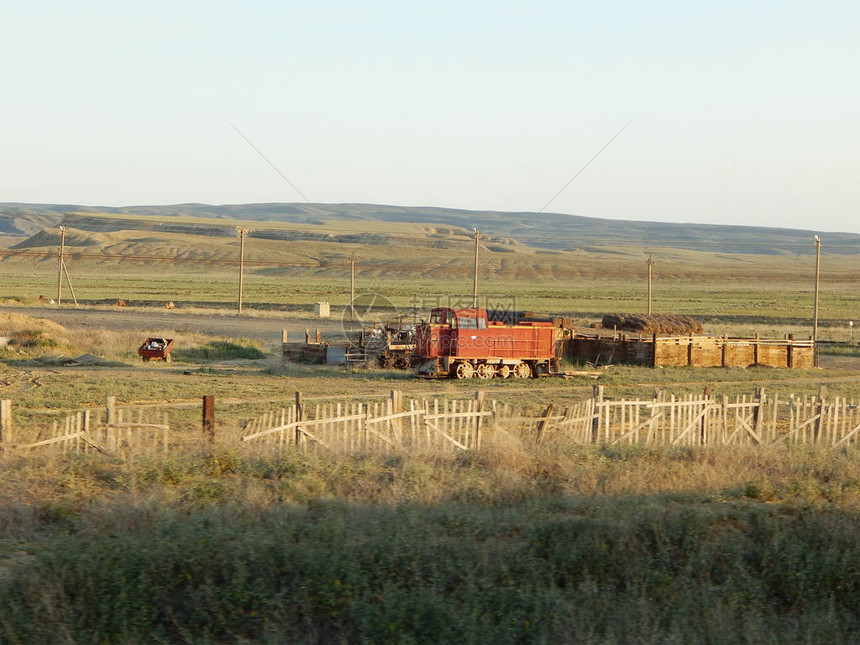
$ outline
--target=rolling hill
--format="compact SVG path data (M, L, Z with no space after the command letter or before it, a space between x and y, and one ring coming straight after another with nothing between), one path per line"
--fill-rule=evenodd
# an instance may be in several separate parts
M428 229L437 228L436 238L468 236L473 227L502 244L527 246L540 249L573 250L595 247L636 247L646 252L655 247L755 255L811 254L814 231L776 228L608 220L555 213L476 211L427 207L407 207L366 204L315 204L279 203L224 205L188 204L156 206L102 207L61 204L0 203L0 236L6 237L4 246L16 244L46 228L64 225L84 231L152 230L213 236L234 237L237 224L252 229L251 235L270 239L330 241L361 245L372 244L393 231L407 235L410 225L418 225L422 238ZM848 233L828 233L823 237L828 249L839 254L860 254L860 235ZM106 215L117 219L112 225Z

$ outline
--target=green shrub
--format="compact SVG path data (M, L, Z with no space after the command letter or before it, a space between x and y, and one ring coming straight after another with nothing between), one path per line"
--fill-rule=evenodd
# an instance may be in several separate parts
M48 349L58 347L60 343L54 338L46 334L45 330L25 330L12 339L11 344L15 344L21 347L28 348L37 348Z
M174 349L172 353L173 360L191 362L206 360L263 359L266 355L257 347L250 344L242 344L226 341L214 341L195 347Z

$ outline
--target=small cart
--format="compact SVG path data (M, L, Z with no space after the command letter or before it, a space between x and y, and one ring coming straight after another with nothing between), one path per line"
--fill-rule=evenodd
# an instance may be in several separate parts
M162 360L166 362L171 362L171 357L170 353L173 347L174 339L158 338L147 338L139 348L138 353L144 362L155 360Z

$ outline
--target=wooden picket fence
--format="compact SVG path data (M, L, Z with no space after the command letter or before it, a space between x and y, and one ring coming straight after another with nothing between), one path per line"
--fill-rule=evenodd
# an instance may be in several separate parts
M788 442L837 447L860 444L860 407L856 402L837 397L827 400L823 395L802 397L773 395L768 397L760 387L753 396L743 395L731 399L724 395L715 398L709 394L680 396L658 394L650 399L609 400L603 397L603 387L595 386L595 396L591 399L565 409L562 414L550 415L552 405L533 431L536 441L553 440L579 443L706 446L740 444L763 445ZM516 411L506 411L502 417L515 416Z
M213 426L206 430L206 409L204 404L204 439L210 446L216 441L275 451L322 449L342 453L371 452L479 450L487 441L514 440L523 445L608 444L707 446L795 443L840 448L860 445L860 408L854 400L826 397L823 390L816 396L768 395L760 388L752 395L728 396L655 394L652 398L615 400L605 396L603 386L595 386L592 398L564 406L517 406L484 398L482 391L467 399L419 398L405 400L398 390L382 400L305 402L297 392L295 404L270 411L249 420L239 434L215 436ZM189 445L187 432L179 442L171 435L168 414L162 411L117 408L114 397L107 397L105 408L77 411L53 422L50 427L22 433L13 432L10 401L0 401L0 448L16 452L48 449L64 451L105 453L125 457L139 455L167 455L171 438L175 446Z
M82 453L94 452L118 455L123 457L145 455L168 454L169 424L168 413L140 409L136 410L117 408L114 396L108 396L105 409L93 409L78 411L54 421L49 429L38 434L34 441L27 443L13 443L3 442L5 446L17 451L45 449Z
M484 402L480 394L469 400L414 399L404 405L394 393L386 402L370 403L357 402L320 404L312 407L298 404L259 416L246 424L240 440L281 450L315 447L344 452L437 449L478 450L486 437L505 434L532 446L547 443L711 446L741 444L763 445L788 442L839 447L860 444L860 405L842 398L767 396L761 388L754 394L735 397L702 395L656 395L649 399L611 400L603 396L603 387L595 386L595 397L557 410L552 403L543 409L525 408L495 401Z
M494 412L483 410L483 396L465 400L409 400L405 410L400 392L393 391L386 401L329 403L305 405L298 394L296 404L263 415L249 422L241 434L241 441L281 450L319 446L330 450L351 452L366 451L418 450L448 448L471 450L480 448L484 419L493 416Z

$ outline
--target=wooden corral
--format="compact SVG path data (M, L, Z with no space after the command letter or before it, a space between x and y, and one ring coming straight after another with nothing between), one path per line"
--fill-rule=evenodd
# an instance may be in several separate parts
M297 342L288 342L287 330L283 330L282 347L282 360L286 362L309 364L322 364L326 363L328 343L322 342L321 332L318 328L313 335L309 329L306 328L303 341Z
M316 329L313 334L310 330L305 330L303 342L288 342L287 330L283 330L282 349L282 361L287 362L309 364L335 364L339 365L364 364L370 365L376 364L381 353L387 349L392 339L391 334L381 335L377 338L369 336L366 329L345 331L338 334L334 342L323 340L320 330Z
M324 364L326 361L326 354L327 344L323 343L290 342L282 344L282 359L286 362L312 364Z
M653 366L653 345L647 342L647 338L631 337L624 335L607 336L596 334L585 334L575 333L572 338L565 342L563 355L567 358L579 362L597 365L616 364L625 364Z
M807 368L815 366L815 348L813 339L797 340L790 337L784 339L738 338L711 336L629 336L621 334L610 337L577 333L566 343L565 357L573 360L595 364L626 364L656 367L690 366L695 367L744 367L759 366L793 368Z

